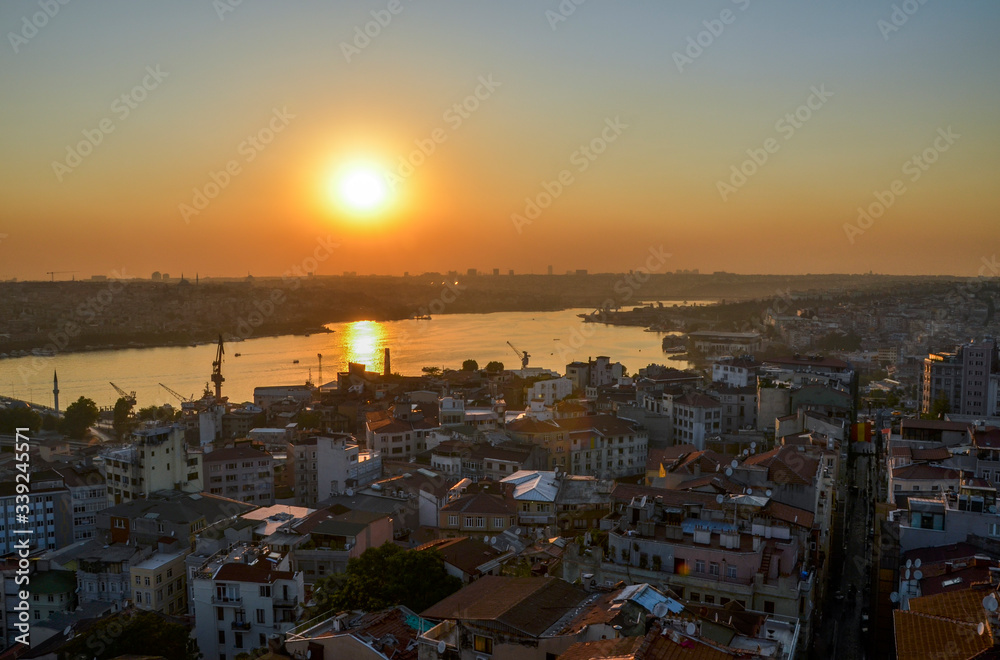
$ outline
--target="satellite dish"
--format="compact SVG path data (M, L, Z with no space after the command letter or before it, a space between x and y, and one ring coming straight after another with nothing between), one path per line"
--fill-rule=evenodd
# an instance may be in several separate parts
M911 575L911 573L910 569L906 569L905 572L905 579L908 580L910 579Z
M735 459L731 461L731 467L733 468L737 468L739 464L739 462Z
M923 572L919 570L915 570L913 574L913 578L916 580L921 580L923 576Z
M913 566L915 568L920 568L922 562L920 558L918 558L914 561Z
M437 650L438 654L444 654L444 653L446 649L446 644L444 640L440 640L437 645Z
M667 615L669 611L667 604L662 602L656 604L653 608L652 612L655 617L661 618Z
M977 627L977 631L978 635L982 636L985 630L985 626L983 622L979 622Z
M751 449L755 449L757 443L754 441L753 440L750 444Z
M996 596L992 592L984 598L982 602L983 606L987 611L992 612L996 611L998 607L998 601Z
M69 637L69 636L72 631L72 626L67 626L63 632L64 637Z
M752 488L748 488L747 491L747 495L752 495L753 493L753 492Z
M732 476L733 472L733 469L728 467L727 467L725 472L727 477L730 476Z
M771 489L767 489L765 492L765 493L767 497L771 497L772 495L772 491Z
M908 570L913 565L912 561L909 559L908 558L905 564L905 566Z
M755 449L753 448L748 452L752 455L756 454L755 453Z
M309 659L311 659L312 655L312 650L307 650L306 654L306 658Z
M890 601L894 603L898 603L899 599L899 595L898 592L893 591L890 595Z
M515 534L519 536L520 536L522 532L521 527L520 529L519 527L515 529Z
M696 632L696 626L694 622L689 622L686 627L686 632L689 636L693 636Z
M724 496L722 494L718 494L716 498L716 502L719 504L722 504L724 500Z
M348 497L352 497L354 495L354 491L353 488L349 488L346 490L346 494Z

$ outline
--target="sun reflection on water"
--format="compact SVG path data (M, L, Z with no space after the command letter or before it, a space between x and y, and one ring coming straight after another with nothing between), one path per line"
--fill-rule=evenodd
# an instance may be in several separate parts
M345 324L340 331L340 346L344 369L347 362L363 363L369 371L382 372L384 361L383 350L386 346L387 330L383 324L375 321L360 321Z

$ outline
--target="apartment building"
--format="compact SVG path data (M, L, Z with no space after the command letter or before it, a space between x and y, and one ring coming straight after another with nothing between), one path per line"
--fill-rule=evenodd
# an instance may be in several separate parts
M271 506L274 502L274 461L271 454L246 444L233 447L218 449L204 455L203 460L207 491L212 494L221 496L259 506Z

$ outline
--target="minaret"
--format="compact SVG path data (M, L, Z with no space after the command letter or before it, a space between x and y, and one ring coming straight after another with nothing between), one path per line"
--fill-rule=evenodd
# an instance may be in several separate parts
M59 405L59 393L57 372L54 369L54 377L53 382L54 408L57 414L60 412Z

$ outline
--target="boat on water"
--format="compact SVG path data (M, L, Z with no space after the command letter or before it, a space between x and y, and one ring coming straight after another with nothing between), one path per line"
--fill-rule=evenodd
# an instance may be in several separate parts
M296 359L291 363L296 364L298 364L300 360Z
M662 350L666 353L683 353L687 352L687 348L682 345L677 345L673 346L664 346Z
M428 321L433 319L430 315L416 315L412 317L411 316L412 320L426 320Z
M236 353L235 352L234 357L240 357L241 355L241 353Z

